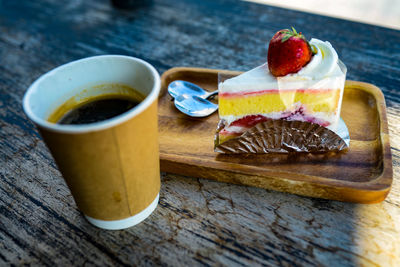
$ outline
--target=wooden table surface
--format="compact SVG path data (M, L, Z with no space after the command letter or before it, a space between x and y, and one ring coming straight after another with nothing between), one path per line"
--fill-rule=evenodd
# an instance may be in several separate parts
M0 265L16 264L48 265L168 265L177 266L222 264L230 266L253 265L312 266L316 265L351 266L362 264L369 266L400 266L400 31L245 2L229 0L178 1L168 0L149 1L149 5L133 10L114 9L107 0L80 0L70 1L42 0L37 1L0 1ZM38 76L59 65L84 57L103 54L122 54L141 58L154 65L160 74L171 67L184 66L239 70L247 70L266 61L267 43L275 31L292 26L308 36L330 41L348 68L348 79L371 83L381 88L386 99L392 151L394 176L392 189L385 201L378 204L364 205L308 198L256 188L227 184L194 177L186 177L163 173L159 206L149 218L135 227L120 231L107 231L98 229L89 224L77 209L72 197L50 154L34 126L23 113L21 103L25 90Z

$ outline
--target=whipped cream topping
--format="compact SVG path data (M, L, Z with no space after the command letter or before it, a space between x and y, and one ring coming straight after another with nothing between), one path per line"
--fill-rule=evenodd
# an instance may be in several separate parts
M322 41L314 38L308 43L316 48L317 52L312 58L310 62L299 71L297 73L289 74L281 78L298 78L300 77L306 80L312 80L319 79L331 76L337 76L343 73L338 64L339 61L337 53L330 43L327 41Z
M308 64L302 68L299 72L276 78L269 71L267 63L264 64L233 78L227 80L219 84L220 93L229 93L252 92L271 89L272 90L284 90L303 89L307 88L312 89L328 89L339 88L346 73L346 67L341 63L335 50L330 43L313 38L309 43L316 48L317 52ZM326 78L333 78L331 79L324 79Z

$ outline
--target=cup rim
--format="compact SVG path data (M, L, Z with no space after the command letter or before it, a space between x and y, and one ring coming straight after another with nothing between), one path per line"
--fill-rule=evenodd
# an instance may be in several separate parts
M88 57L73 61L59 66L45 73L35 80L28 88L23 98L23 108L25 113L28 117L31 120L36 124L41 127L54 132L67 133L84 133L103 130L117 125L127 121L141 113L146 109L158 98L160 90L160 85L161 83L159 74L154 67L144 60L134 57L122 55L102 55L98 56ZM154 78L154 83L150 93L136 106L127 112L106 120L88 124L71 125L65 124L66 125L51 123L36 115L32 110L29 104L31 95L41 82L50 76L61 70L83 62L99 59L103 59L104 58L128 59L143 65L150 70L151 73Z

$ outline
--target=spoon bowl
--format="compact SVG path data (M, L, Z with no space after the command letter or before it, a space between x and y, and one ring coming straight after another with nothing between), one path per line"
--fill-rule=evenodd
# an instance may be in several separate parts
M187 115L193 117L206 117L210 115L215 112L218 108L218 105L215 104L211 102L196 95L179 95L175 98L174 103L178 110Z
M204 99L206 99L219 93L217 92L219 91L209 92L207 91L197 85L190 82L179 80L175 80L168 85L168 92L173 98L177 98L179 96L187 96L185 97L194 96L198 96Z

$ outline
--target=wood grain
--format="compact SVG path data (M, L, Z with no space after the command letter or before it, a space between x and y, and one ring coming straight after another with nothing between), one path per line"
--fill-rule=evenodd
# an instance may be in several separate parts
M83 0L65 1L48 0L22 1L0 1L0 265L65 266L125 266L130 265L199 266L219 265L234 266L397 266L400 258L400 32L380 27L239 1L227 0L178 1L166 0L152 0L152 5L134 10L114 9L108 1ZM104 231L91 226L80 213L50 154L34 126L22 112L21 100L27 87L43 73L59 65L84 57L102 54L121 54L139 57L149 62L161 73L175 66L189 66L246 71L266 61L266 43L277 30L293 26L309 38L314 37L330 41L348 68L347 79L373 83L383 91L386 100L391 149L393 160L393 182L391 191L382 203L368 205L356 204L310 198L253 187L242 186L199 178L196 172L192 178L163 172L159 206L151 216L136 227L123 231ZM377 133L365 133L368 139Z

